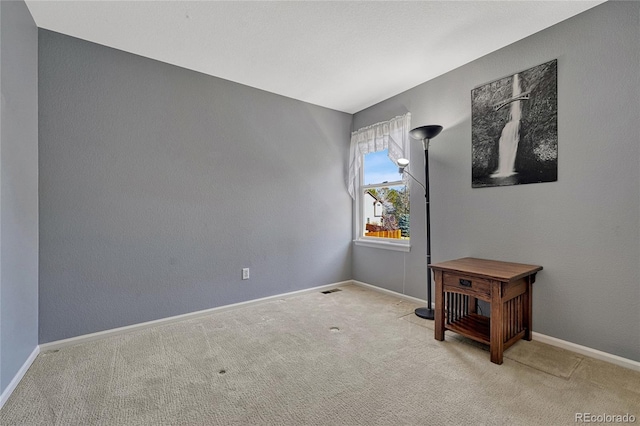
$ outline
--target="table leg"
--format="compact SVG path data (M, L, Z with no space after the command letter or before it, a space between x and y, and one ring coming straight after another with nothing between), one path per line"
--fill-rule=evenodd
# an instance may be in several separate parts
M502 284L498 281L491 281L491 307L490 330L490 356L491 362L498 364L502 364L503 362L504 340L503 329L503 306L501 290Z
M532 341L532 283L536 276L528 276L527 279L527 286L523 301L524 305L524 310L525 332L524 339L528 341Z
M444 305L443 282L443 271L434 271L435 289L435 339L440 341L444 341Z

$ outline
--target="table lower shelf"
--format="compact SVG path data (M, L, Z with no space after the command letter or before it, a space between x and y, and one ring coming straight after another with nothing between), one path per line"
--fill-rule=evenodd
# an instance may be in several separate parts
M445 328L458 333L467 337L485 344L490 345L490 318L482 315L474 314L468 314L450 323L445 323Z

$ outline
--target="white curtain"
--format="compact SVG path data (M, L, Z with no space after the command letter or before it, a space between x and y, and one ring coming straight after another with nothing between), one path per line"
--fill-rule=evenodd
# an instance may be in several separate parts
M351 133L350 159L349 166L348 189L350 196L355 199L356 195L357 181L360 170L363 165L363 155L388 149L388 156L395 164L399 158L405 158L410 160L409 137L411 113L408 113L402 116L398 116L388 121L381 122L360 129Z

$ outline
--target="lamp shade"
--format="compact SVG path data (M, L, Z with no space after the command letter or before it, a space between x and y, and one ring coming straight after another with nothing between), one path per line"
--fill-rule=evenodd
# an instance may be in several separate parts
M443 127L439 125L428 125L422 126L414 129L409 132L411 137L418 140L431 139L437 136L443 129Z

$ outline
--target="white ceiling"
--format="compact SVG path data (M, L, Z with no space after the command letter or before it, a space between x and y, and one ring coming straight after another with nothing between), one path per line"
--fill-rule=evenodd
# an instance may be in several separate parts
M44 1L26 0L27 5L39 27L65 34L322 106L350 113L354 113L595 6L604 1L454 1L229 1Z

